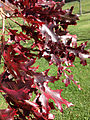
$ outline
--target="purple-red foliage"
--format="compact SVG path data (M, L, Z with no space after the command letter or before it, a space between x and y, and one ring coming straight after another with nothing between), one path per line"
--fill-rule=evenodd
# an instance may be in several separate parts
M70 84L71 81L81 89L80 85L77 84L77 81L74 81L73 76L68 74L71 73L70 67L74 67L73 63L75 59L75 57L79 57L80 58L80 62L83 66L87 64L85 58L89 58L90 56L89 52L83 49L87 46L87 42L83 43L79 46L77 46L77 36L75 35L70 35L67 30L69 24L70 25L76 25L76 21L79 20L78 16L73 14L72 11L73 11L73 7L67 10L63 10L62 8L65 3L65 1L59 2L55 2L52 0L7 0L12 4L16 7L16 8L13 13L9 18L12 20L21 27L22 31L19 32L18 30L8 29L8 35L10 36L8 40L3 41L2 45L1 46L1 52L4 59L4 71L0 76L0 91L5 93L3 96L8 104L8 108L5 110L0 110L0 120L36 120L50 120L54 119L54 115L50 114L50 110L55 108L52 102L50 104L49 99L52 99L55 103L56 107L62 112L63 112L62 104L64 104L68 107L72 106L73 104L65 99L63 99L61 95L62 89L58 90L51 90L48 85L49 81L50 82L54 83L55 81L59 80L62 75L62 72L65 77L66 78L61 81L64 82L66 87ZM53 64L57 66L57 76L52 76L48 75L48 73L49 69L46 70L41 72L37 72L38 66L34 68L34 62L35 64L37 57L39 60L42 56L44 58L48 61L49 65ZM25 47L21 44L22 40L25 44L27 41L31 41L33 40L34 41L30 46L29 48ZM24 25L19 23L11 18L12 17L21 18L25 21ZM30 101L32 97L33 91L36 96L34 100Z

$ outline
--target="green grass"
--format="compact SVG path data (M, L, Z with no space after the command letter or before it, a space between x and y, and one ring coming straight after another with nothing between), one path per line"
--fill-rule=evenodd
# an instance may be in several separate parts
M89 29L90 23L90 13L86 14L85 14L81 16L80 15L80 20L78 21L76 26L69 26L69 29L67 30L69 30L71 34L76 34L78 39L78 43L79 43L83 42L88 41L87 49L88 48L90 47L90 27Z
M90 120L90 104L89 106L90 98L90 59L87 60L87 66L85 66L85 67L80 64L80 61L77 57L74 63L75 65L75 67L70 69L74 72L72 72L74 76L74 80L79 81L80 84L82 88L81 92L71 81L71 84L67 87L61 82L62 78L54 84L50 83L49 86L53 89L64 89L62 93L62 97L70 102L71 102L75 105L69 108L65 108L67 107L63 105L64 111L64 113L63 114L58 111L60 110L54 111L52 109L52 112L55 116L55 120ZM90 13L86 13L88 14L82 14L84 15L80 16L80 22L79 20L77 26L71 26L67 29L69 30L71 34L76 34L78 38L78 44L81 44L83 42L88 41L88 44L86 49L90 49ZM37 71L43 71L48 68L48 62L42 58L38 60L37 61L35 65L35 66L39 65L39 70ZM89 8L90 2L90 0L82 0L83 11L89 11L90 7ZM64 8L70 8L71 5L74 5L75 7L74 13L78 13L78 9L77 8L78 2L73 2L66 4ZM0 109L3 108L5 108L7 106L2 96L0 94ZM51 67L52 68L49 73L49 75L56 75L56 68L53 64ZM11 22L10 23L11 27L14 27L16 29L19 27L17 26ZM1 64L0 67L1 68L0 71L1 73L3 70L3 64Z
M90 0L81 0L82 12L84 14L89 12L90 14ZM79 2L77 1L73 1L75 2L70 2L66 4L65 3L64 9L68 9L72 6L74 6L74 13L78 13L79 15Z
M89 114L90 110L89 112L90 108L89 106L90 90L90 86L89 88L90 80L90 73L89 75L90 69L90 62L88 59L88 65L84 67L83 66L79 64L79 60L77 59L75 62L75 68L72 68L73 73L74 77L74 80L79 81L80 81L80 84L83 89L81 91L73 84L69 85L66 89L64 86L61 82L62 81L58 81L53 87L57 88L55 89L59 89L61 88L65 90L62 93L63 98L64 98L73 103L75 106L72 107L68 109L65 108L67 107L64 107L64 114L61 114L58 110L58 112L53 111L55 112L53 112L56 116L55 120L60 120L58 119L63 120L88 120L90 119L89 116L90 112Z
M53 112L55 116L55 120L90 120L90 88L90 59L88 59L87 63L89 63L85 67L79 64L79 59L76 59L75 64L75 68L72 68L73 74L74 76L74 80L79 81L80 84L83 89L80 92L75 85L72 84L68 86L70 87L65 88L63 84L62 84L60 80L54 85L52 85L53 87L51 88L56 89L54 88L59 89L61 88L65 90L62 93L63 98L67 99L68 100L74 104L75 106L68 109L64 106L64 112L63 114L58 111L53 111ZM82 14L80 17L80 21L78 21L76 26L71 26L67 29L69 30L71 34L76 34L78 38L78 44L81 44L83 42L88 41L88 45L87 45L86 49L90 49L90 13L87 12L90 12L90 0L82 0L82 12L88 14ZM65 5L64 8L65 9L70 8L70 6L74 5L74 13L79 13L79 8L77 0L76 2L71 2Z
M66 88L65 88L63 84L60 80L54 85L51 86L53 87L51 88L56 89L54 88L59 89L61 88L65 90L62 93L63 98L64 98L73 103L74 105L74 107L70 107L68 110L64 105L64 112L63 114L58 111L53 111L53 112L55 116L55 120L90 120L90 88L90 59L87 60L87 66L85 66L85 67L79 64L80 59L76 59L75 64L75 68L72 68L72 72L74 76L74 80L79 81L80 85L81 85L82 89L81 91L77 89L77 88L73 83ZM90 0L81 0L82 2L82 12L88 14L83 14L80 16L80 20L78 21L76 26L71 26L67 29L69 30L71 34L76 34L78 38L77 40L79 45L80 44L83 42L88 41L88 45L87 45L86 49L90 49L90 13L87 12L90 12ZM79 13L79 4L76 0L76 2L72 2L68 3L64 6L64 9L70 8L70 6L74 5L74 13Z

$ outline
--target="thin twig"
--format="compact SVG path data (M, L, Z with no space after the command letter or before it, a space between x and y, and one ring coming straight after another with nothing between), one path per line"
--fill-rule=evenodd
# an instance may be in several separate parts
M11 6L0 0L1 3L5 6L10 9L14 12L15 8L14 10Z

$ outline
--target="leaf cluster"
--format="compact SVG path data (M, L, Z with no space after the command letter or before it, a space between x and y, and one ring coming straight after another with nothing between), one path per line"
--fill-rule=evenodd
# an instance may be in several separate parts
M79 21L78 15L72 14L73 6L67 10L63 10L62 8L66 1L59 2L55 2L52 0L8 0L9 3L16 7L14 11L13 11L11 16L8 18L18 25L21 29L21 31L11 29L13 28L6 29L8 33L9 39L5 40L2 36L1 53L4 59L4 72L0 76L0 89L2 93L6 93L3 95L5 99L8 104L8 108L4 110L0 110L0 119L3 120L31 120L29 119L36 120L51 120L55 118L50 112L51 109L56 109L52 102L49 102L49 99L52 99L55 103L56 107L62 112L63 112L62 104L64 104L68 107L72 106L73 104L65 99L63 99L61 95L62 89L58 90L51 90L48 85L49 81L53 83L61 78L62 74L66 77L62 81L66 87L70 84L71 80L80 90L82 88L77 83L77 81L74 81L73 76L71 73L70 67L74 67L73 63L76 57L80 58L80 63L85 66L87 64L85 59L90 57L90 55L88 51L84 49L88 42L82 43L79 47L77 44L77 36L69 34L67 30L69 25L76 25L78 19ZM52 76L48 75L49 69L41 72L37 72L38 67L33 66L37 59L44 57L48 62L49 66L53 64L57 66L57 76ZM22 40L25 43L32 41L29 48L28 48L21 44ZM21 18L24 22L24 24L20 24L19 22L14 20L13 17L17 18ZM34 100L30 101L33 93L36 95ZM6 18L7 20L7 15Z

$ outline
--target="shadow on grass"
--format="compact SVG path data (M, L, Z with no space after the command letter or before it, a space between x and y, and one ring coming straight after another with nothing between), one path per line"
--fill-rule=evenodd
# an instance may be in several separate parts
M85 14L90 13L90 11L87 11L83 12L83 14Z
M90 40L90 39L79 39L76 41L84 41L87 40L85 41L89 40Z

